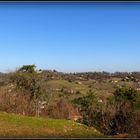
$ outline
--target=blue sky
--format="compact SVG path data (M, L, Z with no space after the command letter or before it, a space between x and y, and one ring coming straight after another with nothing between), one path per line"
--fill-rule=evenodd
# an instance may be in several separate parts
M120 71L140 71L140 3L97 3L93 2L87 3L59 3L34 3L10 3L0 3L0 71L4 71L13 70L20 66L27 64L35 64L37 68L46 69L55 69L59 71L68 72L95 71L107 71L111 72Z

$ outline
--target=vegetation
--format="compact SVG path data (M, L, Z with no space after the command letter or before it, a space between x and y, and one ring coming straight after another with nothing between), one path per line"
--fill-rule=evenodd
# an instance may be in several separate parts
M34 65L24 65L20 68L19 68L18 72L22 72L35 73L35 70L36 66Z
M53 119L33 117L27 117L19 115L9 114L2 112L0 114L0 124L2 127L0 130L0 137L3 138L7 137L6 138L10 137L19 138L32 138L47 138L51 137L55 138L60 137L66 137L64 138L71 137L76 138L85 137L104 137L103 135L94 128L90 128L84 125L76 123L72 121L64 120Z
M140 72L125 73L115 72L117 73L99 72L71 73L65 73L59 72L55 70L37 70L35 65L24 65L14 72L4 74L0 72L0 110L11 114L11 113L28 116L37 117L44 117L48 123L50 119L62 119L59 121L63 124L62 120L70 123L70 120L78 122L79 126L83 126L89 129L95 128L103 134L113 137L140 137L140 91ZM71 132L68 128L68 133L64 133L63 137L74 136L89 136L93 137L95 136L86 131L84 133L81 129L82 134L74 129L75 131ZM51 136L45 131L40 132L42 136ZM53 126L57 129L57 125ZM33 135L38 137L38 134ZM58 132L54 130L55 131L53 134ZM34 133L31 129L30 131ZM31 117L27 118L27 120Z
M137 121L137 127L139 130L140 126L139 120L137 120L136 119L138 116L138 109L136 105L140 103L139 96L136 90L135 90L131 88L119 88L114 92L113 96L109 97L107 101L100 100L95 93L94 93L90 91L87 96L76 99L74 101L75 104L79 105L79 109L83 117L82 122L83 123L89 126L94 126L99 130L105 134L112 135L120 134L123 133L127 133L131 135L132 136L134 136L132 130L135 126L136 128L136 121ZM139 136L139 132L135 135ZM135 125L132 124L135 122Z

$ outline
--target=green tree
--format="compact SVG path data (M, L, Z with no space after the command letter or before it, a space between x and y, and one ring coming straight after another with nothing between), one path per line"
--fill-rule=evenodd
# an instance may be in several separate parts
M140 124L137 118L139 118L140 98L139 93L134 89L130 87L125 87L121 88L118 88L114 91L113 96L109 97L107 103L106 112L110 111L108 112L110 113L109 117L111 118L108 129L110 130L108 134L114 135L115 134L123 133L127 133L131 135L134 135L131 133L135 133L137 136L138 134L139 135L138 131L137 131L137 135L136 133L136 131L132 130L135 129L140 130ZM111 109L112 107L112 111Z
M21 67L18 71L14 73L11 77L12 83L13 81L16 85L16 89L18 90L22 90L23 92L21 93L24 93L30 97L30 101L33 102L35 111L36 111L36 115L38 116L39 108L39 102L44 99L45 100L47 99L43 98L48 96L44 96L46 92L45 87L44 88L43 83L40 78L38 73L35 71L35 67L37 66L34 65L25 65Z
M138 125L138 108L140 104L140 98L138 98L138 94L137 91L131 88L118 88L114 91L113 96L108 97L107 100L102 100L102 102L100 102L98 95L91 91L88 92L87 96L81 97L73 101L79 108L79 110L83 118L81 122L87 125L96 127L98 129L105 134L113 135L119 133L131 133L132 131L131 127L134 128L136 128L133 126L136 126L136 123L132 123L137 120L137 129L138 127L140 131L140 127Z
M83 117L82 122L83 123L89 126L93 126L93 125L98 128L99 127L103 124L101 124L102 110L101 112L102 108L102 103L98 102L98 98L96 94L92 91L90 91L92 90L88 91L87 96L81 97L77 99L76 98L73 102L78 106L81 113Z
M19 68L18 72L24 72L35 73L36 71L35 70L36 66L34 64L32 65L24 65L20 68Z
M128 88L124 87L125 88L120 88L116 89L116 92L115 90L114 94L116 101L123 101L121 100L125 101L128 101L132 103L136 101L137 97L137 91L136 90L132 88Z

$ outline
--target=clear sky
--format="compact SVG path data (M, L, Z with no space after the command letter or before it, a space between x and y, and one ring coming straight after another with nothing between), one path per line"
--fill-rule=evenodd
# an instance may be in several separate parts
M140 3L97 3L93 2L87 3L59 3L22 3L1 3L0 4L0 71L12 70L20 66L27 64L35 64L37 68L46 69L55 69L59 71L68 72L95 71L107 71L111 72L120 71L140 71Z

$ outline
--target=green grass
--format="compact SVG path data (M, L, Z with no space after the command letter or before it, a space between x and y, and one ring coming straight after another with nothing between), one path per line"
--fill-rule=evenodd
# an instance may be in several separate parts
M66 138L71 137L76 138L85 137L98 137L100 138L105 136L102 134L94 128L92 127L88 127L85 125L80 124L69 120L64 120L52 119L44 118L30 117L12 114L4 113L5 112L0 112L0 137L26 137L24 138L31 137L40 137L44 138L55 137L62 137Z
M69 82L66 80L52 80L47 82L47 86L52 87L50 88L54 89L52 96L53 96L52 100L58 99L60 94L63 94L61 91L62 88L72 89L74 92L79 91L80 91L80 94L78 95L74 93L68 94L67 95L69 99L70 100L74 100L72 99L80 97L84 95L85 95L90 88L88 88L88 86L84 84L77 84L74 82ZM60 91L55 90L55 89L59 89Z
M60 88L61 90L62 87L71 88L77 90L84 90L88 88L88 86L83 84L77 84L74 82L69 82L65 80L52 80L47 83L47 84L54 88Z
M71 101L72 100L76 98L83 97L81 96L86 96L87 93L90 89L95 92L98 93L98 96L105 96L107 97L111 95L114 91L115 90L114 85L116 85L116 82L115 84L113 83L109 83L106 81L107 82L95 83L93 85L92 81L85 81L81 83L83 84L77 84L74 82L69 82L66 80L50 80L52 81L48 81L47 85L48 85L53 89L62 89L62 87L63 87L74 90L75 91L80 91L80 94L76 95L78 94L72 93L74 94L69 94L67 95L69 100ZM59 98L58 94L64 94L62 93L61 92L60 90L59 92L54 90L53 95L53 96L52 100L58 98ZM91 87L88 86L91 85Z

